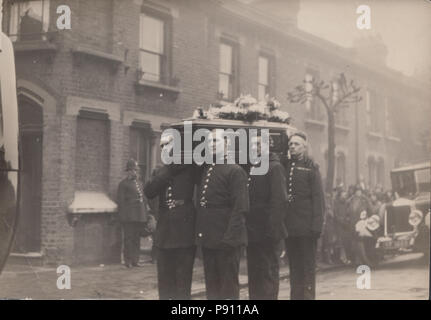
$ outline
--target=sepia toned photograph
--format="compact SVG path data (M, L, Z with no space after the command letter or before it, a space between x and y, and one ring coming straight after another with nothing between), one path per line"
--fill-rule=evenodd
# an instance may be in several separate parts
M210 315L259 315L259 304L218 305L211 309L188 307L188 300L430 300L431 84L431 0L0 0L0 300L181 300L169 313L202 317Z

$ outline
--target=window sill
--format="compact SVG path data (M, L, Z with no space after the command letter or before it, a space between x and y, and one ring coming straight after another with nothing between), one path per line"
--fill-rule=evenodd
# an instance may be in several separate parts
M386 139L394 142L401 142L401 139L399 137L391 136L386 136Z
M383 135L381 133L369 131L367 134L370 138L381 139L383 138Z
M75 194L74 199L72 203L68 208L68 213L75 214L80 214L103 213L113 213L117 211L117 204L112 201L107 195L101 192L77 191Z
M121 64L123 62L122 58L116 55L97 50L95 49L89 48L85 46L80 45L72 49L73 54L93 57L107 61L117 65Z
M57 45L50 42L46 40L34 40L22 41L18 40L18 41L13 42L13 45L15 52L21 52L40 51L56 52L58 49Z
M306 125L318 127L322 129L326 126L326 123L322 121L318 120L311 119L307 119L304 121Z
M340 125L336 124L335 127L338 130L346 132L346 133L350 131L350 127L348 127L344 125Z
M163 84L162 83L145 80L141 79L136 84L136 86L137 90L141 91L150 90L154 92L155 91L156 92L162 96L166 94L169 97L175 100L176 100L178 96L182 91L182 90L177 87L172 86Z

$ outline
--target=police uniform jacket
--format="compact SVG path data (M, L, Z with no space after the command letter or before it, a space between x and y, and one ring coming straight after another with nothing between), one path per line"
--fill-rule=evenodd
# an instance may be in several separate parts
M157 220L157 224L154 241L155 246L159 248L182 248L194 246L195 228L195 219L196 215L193 200L194 191L196 180L196 170L194 166L190 165L176 165L166 166L166 165L154 171L153 177L146 183L144 190L146 196L150 199L158 197L159 201L159 206Z
M148 216L146 200L143 194L143 188L142 184L139 179L125 178L120 183L118 187L117 197L118 213L118 217L121 222L147 222Z
M199 204L197 218L196 243L205 248L221 249L228 247L236 247L247 244L247 234L245 222L245 218L249 210L249 200L247 182L247 173L238 164L213 164L204 166L197 194Z
M320 235L322 230L324 215L325 203L320 173L318 165L310 159L306 159L296 160L292 158L286 161L286 176L287 182L288 204L286 218L285 220L288 236L307 236Z
M279 157L273 153L269 153L269 165L268 172L264 175L249 175L248 179L250 203L250 212L246 220L248 235L248 242L278 241L286 237L287 233L284 221L287 203L287 196L285 172L284 168L280 162Z

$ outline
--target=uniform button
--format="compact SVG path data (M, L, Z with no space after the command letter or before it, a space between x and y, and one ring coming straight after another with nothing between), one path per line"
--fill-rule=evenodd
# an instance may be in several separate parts
M204 189L205 189L209 186L206 185L204 185Z
M201 237L202 237L202 233L199 233L198 236Z
M205 182L208 183L209 181L209 179L206 179Z
M290 192L293 190L290 188L289 191Z
M202 201L206 199L205 198L204 196L202 197L201 198Z
M203 189L202 194L205 194L206 192L206 190L204 190Z
M168 190L172 190L172 187L170 186L169 185Z
M208 172L207 177L210 177L212 175L209 173Z

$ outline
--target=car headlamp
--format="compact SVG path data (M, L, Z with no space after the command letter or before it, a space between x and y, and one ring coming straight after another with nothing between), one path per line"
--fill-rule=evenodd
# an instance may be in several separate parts
M377 215L373 215L367 219L366 222L367 227L370 231L374 231L378 229L380 225L380 217Z
M429 229L430 227L430 215L431 215L429 211L425 218L425 224Z
M419 210L416 209L412 211L409 216L409 223L410 225L415 226L419 225L422 220L423 216L422 212Z

